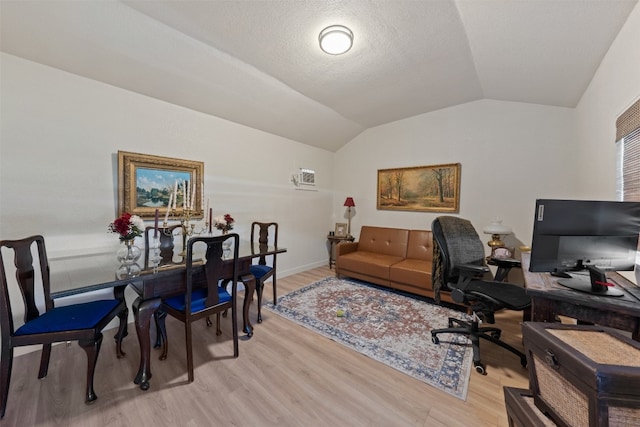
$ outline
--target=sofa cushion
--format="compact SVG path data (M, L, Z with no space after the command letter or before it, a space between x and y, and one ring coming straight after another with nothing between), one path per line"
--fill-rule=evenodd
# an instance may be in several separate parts
M408 240L407 253L406 258L431 261L433 257L433 243L431 231L425 230L411 230L409 233Z
M390 281L400 283L407 284L426 289L432 289L432 282L431 278L432 274L432 262L429 261L411 258L408 258L390 266Z
M405 258L407 247L409 234L409 230L403 229L381 227L363 226L362 225L358 243L358 251L363 251L369 253L374 253L392 256L396 257Z
M350 271L359 272L371 276L378 277L385 280L389 280L389 267L394 264L402 261L402 257L386 255L383 254L358 250L358 251L342 255L337 260L337 267L341 272Z

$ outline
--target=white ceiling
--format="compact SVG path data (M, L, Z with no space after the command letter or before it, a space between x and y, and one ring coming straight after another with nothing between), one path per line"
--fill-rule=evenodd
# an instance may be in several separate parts
M0 45L1 51L321 148L336 151L363 130L400 119L484 98L575 108L607 50L638 0L375 0L155 1L0 0ZM318 33L329 24L344 24L354 32L354 46L347 54L336 56L325 55L318 47Z

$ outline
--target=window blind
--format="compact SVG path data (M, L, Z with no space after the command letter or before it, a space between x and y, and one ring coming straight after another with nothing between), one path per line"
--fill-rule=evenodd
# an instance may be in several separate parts
M620 155L619 159L618 176L618 192L622 200L627 201L640 201L640 98L620 116L616 122L616 138Z

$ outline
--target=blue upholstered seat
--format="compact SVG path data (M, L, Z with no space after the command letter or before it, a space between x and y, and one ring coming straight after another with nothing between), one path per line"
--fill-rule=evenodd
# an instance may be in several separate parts
M262 278L265 275L271 272L274 269L270 266L264 265L251 265L250 270L251 274L252 274L258 279Z
M206 308L207 289L197 289L192 292L191 311L193 313L201 311ZM186 294L176 296L163 300L164 303L179 311L186 312L185 301ZM220 287L218 289L219 303L224 303L231 300L231 295L224 288Z
M26 323L16 330L14 335L18 336L35 334L74 330L89 329L93 328L121 302L112 298L111 300L101 300L55 308L49 311L43 313L38 317Z

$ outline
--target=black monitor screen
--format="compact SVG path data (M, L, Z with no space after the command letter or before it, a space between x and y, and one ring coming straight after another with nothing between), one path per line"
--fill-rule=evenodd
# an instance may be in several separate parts
M530 267L531 272L561 272L581 270L590 266L605 270L630 271L634 269L638 247L638 239L640 231L640 202L589 201L571 200L538 199L536 203Z

